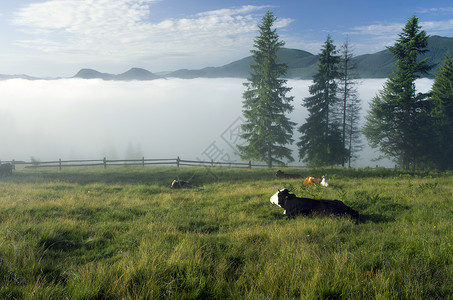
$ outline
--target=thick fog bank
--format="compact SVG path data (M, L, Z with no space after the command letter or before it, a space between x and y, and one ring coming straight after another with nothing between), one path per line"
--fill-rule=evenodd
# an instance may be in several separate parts
M138 81L130 82L72 79L42 81L14 80L0 81L0 160L28 160L32 158L42 161L60 159L96 159L106 157L111 159L152 158L175 158L179 156L185 159L200 160L239 161L234 145L239 142L237 138L242 112L243 79L163 79L151 81ZM292 87L291 95L295 96L293 104L296 110L289 116L300 126L307 116L306 110L301 106L302 98L309 96L308 87L313 82L306 80L288 80L288 86ZM363 104L362 115L368 110L368 103L382 87L384 79L364 79L358 88ZM389 162L371 162L370 159L378 156L367 147L355 165L359 167L380 165L392 166ZM432 80L422 79L416 83L420 91L428 91L432 85ZM293 154L297 161L296 147L292 145ZM295 129L295 139L297 142L299 133Z

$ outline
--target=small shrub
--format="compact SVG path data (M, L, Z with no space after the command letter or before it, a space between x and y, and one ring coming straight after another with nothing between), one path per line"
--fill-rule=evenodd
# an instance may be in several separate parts
M438 184L437 182L428 182L426 183L422 183L418 185L419 190L423 191L430 190L437 188Z

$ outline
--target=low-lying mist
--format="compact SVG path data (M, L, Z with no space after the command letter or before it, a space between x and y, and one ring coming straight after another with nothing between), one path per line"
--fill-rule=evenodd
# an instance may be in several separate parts
M242 84L246 79L162 79L151 81L135 81L131 82L73 79L31 81L19 79L0 81L0 160L37 160L42 161L64 159L100 159L104 157L112 159L161 158L177 158L195 160L239 161L239 157L235 152L234 144L238 142L237 136L242 114L242 94L245 88ZM308 112L301 105L303 98L309 96L308 88L313 82L306 80L289 80L287 85L293 88L290 94L294 96L294 111L289 117L299 125L305 121ZM362 116L368 109L368 103L382 87L385 79L364 79L358 89L362 102ZM390 161L371 162L377 155L367 147L360 154L360 159L355 163L357 167L378 165L391 166ZM424 79L417 81L419 91L428 91L432 85L432 80ZM296 147L292 145L293 155L297 160ZM299 134L296 129L294 140L298 140Z

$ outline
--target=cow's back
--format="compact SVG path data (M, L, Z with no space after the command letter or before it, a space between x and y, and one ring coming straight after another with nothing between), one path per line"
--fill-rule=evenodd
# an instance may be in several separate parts
M312 177L314 176L310 176L306 177L303 183L304 185L308 185L317 184L321 182L322 178Z
M297 179L302 178L302 176L298 174L289 174L282 172L284 171L278 170L276 173L276 177L280 178L291 179Z
M349 215L354 218L358 218L358 213L354 210L339 200L328 200L320 199L322 200L317 200L317 205L313 208L313 212L327 214L331 214L340 216L343 215Z
M334 215L341 216L348 215L353 218L357 219L359 215L358 212L346 205L342 201L336 200L323 200L325 199L318 200L307 198L291 197L293 198L288 198L282 206L285 210L288 217L292 217L296 215Z
M286 213L289 217L294 216L299 214L306 215L310 214L312 210L316 205L316 200L308 198L304 198L294 197L286 200L286 201L282 207L286 210Z

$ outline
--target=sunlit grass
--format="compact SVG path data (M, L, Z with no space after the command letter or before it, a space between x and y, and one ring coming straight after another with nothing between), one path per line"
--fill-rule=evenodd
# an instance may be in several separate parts
M56 170L20 170L11 177L0 180L0 298L86 299L97 298L120 298L127 299L150 298L293 298L418 299L451 297L453 273L452 218L453 178L448 174L401 174L393 170L357 170L335 169L313 170L290 170L305 175L328 174L330 187L302 187L300 180L282 180L275 177L275 169L261 169L117 167L105 170L99 168ZM347 218L301 217L289 220L282 215L282 209L269 203L269 197L282 187L291 187L297 195L341 200L362 214L357 224ZM174 178L190 179L197 188L184 190L170 190L169 185Z

